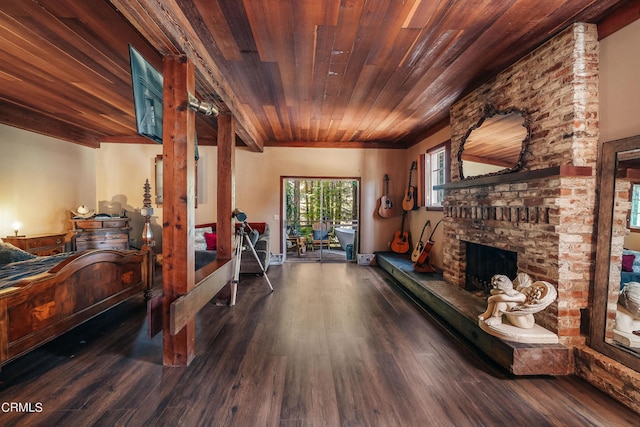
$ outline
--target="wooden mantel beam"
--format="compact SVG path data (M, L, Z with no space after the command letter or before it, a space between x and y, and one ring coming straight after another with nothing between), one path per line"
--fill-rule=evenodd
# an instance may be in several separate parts
M239 125L236 131L247 147L253 151L263 152L263 142L258 131L253 125L247 110L238 99L223 72L216 63L178 4L177 0L165 0L161 1L153 0L109 0L120 12L162 55L173 54L177 51L186 54L193 63L198 74L198 83L204 86L204 93L215 93L224 101L225 105L234 115Z

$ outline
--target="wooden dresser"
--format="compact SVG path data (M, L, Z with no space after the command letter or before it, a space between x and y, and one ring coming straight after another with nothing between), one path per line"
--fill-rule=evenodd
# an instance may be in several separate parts
M3 239L3 241L35 255L42 256L52 255L65 252L65 239L66 233L58 233L54 234L44 234L25 236L8 236Z
M69 231L73 234L72 243L73 250L81 251L89 249L108 249L129 250L129 222L130 218L109 218L107 219L95 218L89 219L71 219L72 229Z

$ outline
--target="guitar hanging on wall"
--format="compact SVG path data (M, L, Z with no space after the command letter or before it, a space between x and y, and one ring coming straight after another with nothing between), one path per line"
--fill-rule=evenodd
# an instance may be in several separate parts
M402 221L400 230L395 232L393 240L391 243L391 247L392 251L399 254L403 254L407 253L410 249L409 232L404 230L404 225L407 212L403 211Z
M414 160L411 165L409 172L408 189L405 198L403 199L402 206L404 211L408 211L417 209L418 205L417 206L416 191L416 187L411 185L412 179L413 171L417 169L417 161Z
M393 205L392 201L389 197L389 177L386 173L384 176L385 184L385 195L381 197L380 202L380 206L378 210L379 216L383 218L389 218L394 214L392 209Z

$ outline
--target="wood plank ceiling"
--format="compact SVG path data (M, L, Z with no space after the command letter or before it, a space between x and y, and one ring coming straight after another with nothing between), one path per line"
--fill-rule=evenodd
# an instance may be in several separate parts
M0 122L95 147L101 142L140 142L136 136L128 53L130 42L161 70L161 55L186 53L196 66L198 95L236 116L240 141L259 152L265 146L407 147L447 122L449 108L457 99L575 21L596 22L626 2L621 0L509 0L437 0L95 0L88 2L73 0L3 0L0 10ZM215 144L216 119L198 115L197 131L200 143Z

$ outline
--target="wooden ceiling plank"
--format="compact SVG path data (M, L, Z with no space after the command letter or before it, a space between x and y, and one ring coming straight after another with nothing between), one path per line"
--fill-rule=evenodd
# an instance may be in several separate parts
M247 109L243 103L239 101L232 86L228 82L226 75L227 70L221 61L215 61L220 57L211 53L219 52L215 46L204 46L188 19L174 0L168 0L162 5L157 4L154 0L138 0L134 3L127 0L109 0L120 10L125 10L129 12L136 12L136 7L132 3L140 4L150 17L142 22L131 22L139 31L144 31L144 26L149 25L157 26L171 41L180 51L188 55L193 62L196 69L203 76L214 82L216 91L227 107L232 112L238 123L236 131L251 150L262 151L262 141L258 139L259 135L257 128L263 126L259 123L253 123L247 120Z
M80 40L84 40L84 44L79 46L87 54L80 60L91 62L96 54L99 58L98 65L111 65L107 67L115 76L129 75L129 65L127 43L123 43L123 40L135 44L138 50L156 67L161 69L162 65L161 58L156 51L151 49L148 44L130 24L126 22L110 3L105 1L95 2L62 2L58 0L41 0L37 2L42 6L46 6L47 11L53 14ZM60 5L64 5L65 14L57 10Z
M196 93L202 99L219 102L221 108L232 112L238 121L237 134L254 151L262 151L263 141L289 140L394 142L405 147L446 121L449 106L466 91L496 74L575 20L601 20L612 7L622 7L613 21L616 29L640 15L640 0L559 0L551 3L532 0L491 1L363 0L160 0L95 0L86 3L75 0L4 0L0 12L0 47L3 52L0 75L3 86L0 98L79 129L88 128L106 138L134 137L135 118L133 112L127 43L132 42L155 66L165 54L186 53L196 66ZM205 140L216 133L216 125L205 121L197 127Z
M329 138L329 129L333 124L334 110L340 99L340 95L345 71L355 45L359 25L365 6L365 0L351 0L344 5L340 10L338 18L338 24L330 53L330 61L322 97L323 101L320 110L320 119L324 122L323 126L327 129L324 133L320 133L319 137L325 139Z
M602 22L598 23L598 36L600 40L610 35L629 24L640 18L640 0L631 0Z
M59 85L55 85L51 88L44 87L38 75L32 77L24 75L22 80L15 82L4 90L4 97L12 99L41 113L46 111L57 114L65 114L69 116L71 121L73 114L84 115L84 112L97 111L97 114L130 116L130 113L123 107L115 105L117 98L115 94L105 102L101 102L95 95L100 88L90 87L91 93L79 87ZM101 132L101 121L93 122L83 124L88 129L94 129ZM131 117L129 117L127 128L131 128L135 123ZM29 62L22 62L16 59L11 62L17 64L23 63L27 67ZM111 96L105 88L103 96L107 97ZM96 107L96 103L101 104Z
M390 56L395 56L398 50L404 50L404 46L398 46L397 41L398 35L404 29L403 25L413 7L412 2L392 2L386 11L381 24L375 21L363 24L363 31L377 35L375 42L367 60L367 64L385 64L388 60ZM381 34L377 34L380 28L386 29ZM412 33L417 35L420 31L412 31Z
M100 135L86 129L80 128L68 123L63 122L54 117L44 114L39 114L30 109L4 102L0 102L0 123L10 126L26 130L78 144L93 148L99 148L100 140Z
M117 11L130 23L134 25L136 29L149 44L151 46L162 55L173 55L181 53L173 42L156 22L143 3L137 0L108 0ZM151 60L147 52L140 51L149 60ZM153 63L160 69L162 69L161 64Z
M292 132L297 140L308 139L312 112L311 104L313 95L313 74L316 44L316 27L324 22L325 13L324 3L311 0L304 0L293 3L293 22L294 60L296 65L297 83L297 105L290 106L291 109L297 109L295 116L298 124L297 129Z
M93 99L95 92L109 93L101 99L121 111L132 111L132 98L130 89L125 96L118 97L118 93L114 91L114 87L121 87L121 84L115 85L113 79L104 78L92 71L84 65L76 68L76 62L63 61L62 65L55 67L51 67L51 63L56 59L56 48L43 38L36 34L30 42L23 38L13 37L14 33L2 31L8 30L9 25L0 27L0 37L4 46L5 62L0 64L0 68L4 67L27 70L34 76L34 82L41 85L43 81L56 82L52 86L68 96L73 93L74 82L88 82L84 87L81 83L75 86L77 94L75 98L85 102L87 106L99 107L103 105L98 99ZM127 82L130 88L130 81ZM31 54L35 50L36 54Z
M233 21L229 22L226 17L219 2L205 2L196 1L194 2L179 2L183 10L191 5L196 8L204 26L211 32L212 39L217 41L216 45L225 59L229 61L242 61L241 49L236 42L237 32L251 31L247 22L238 23ZM232 5L235 3L241 6L241 2L226 2L225 5ZM196 14L186 14L193 17ZM235 31L230 28L232 24ZM203 35L207 33L200 33Z
M275 140L284 140L284 137L280 120L277 109L273 106L269 105L265 105L264 110L273 131Z
M248 2L246 10L255 38L254 40L260 54L260 58L271 71L271 85L274 103L280 111L286 109L289 102L294 103L296 78L292 32L292 26L293 12L289 0L270 5L258 2ZM278 72L274 74L272 64L277 64ZM283 79L294 84L283 84Z
M313 90L312 101L313 109L312 120L318 120L321 115L322 106L324 101L326 82L329 72L333 42L335 35L336 27L322 26L317 27L316 50L313 74Z

